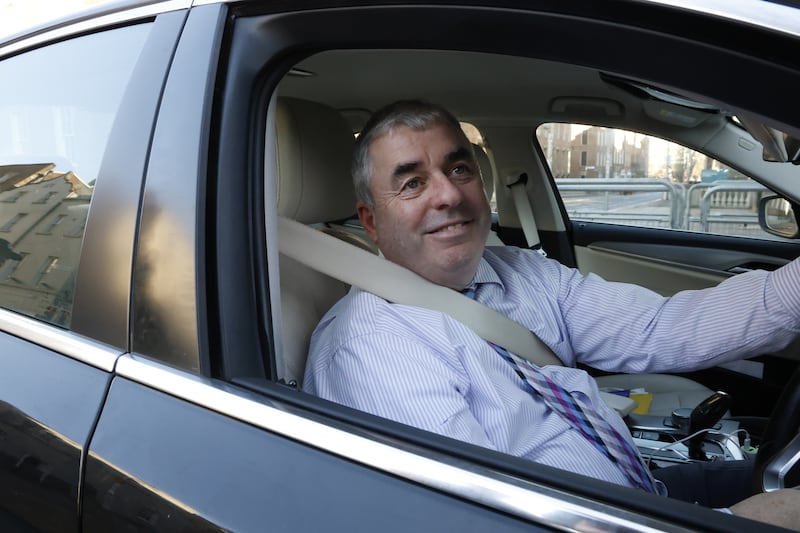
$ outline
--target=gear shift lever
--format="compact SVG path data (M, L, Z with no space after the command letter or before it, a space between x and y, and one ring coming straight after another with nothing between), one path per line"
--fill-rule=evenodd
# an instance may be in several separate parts
M731 397L726 393L721 391L717 391L697 405L692 411L689 418L689 436L701 430L713 427L722 417L729 408L731 401ZM702 444L704 435L700 434L690 439L688 445L690 458L697 460L708 460L708 459L702 448Z

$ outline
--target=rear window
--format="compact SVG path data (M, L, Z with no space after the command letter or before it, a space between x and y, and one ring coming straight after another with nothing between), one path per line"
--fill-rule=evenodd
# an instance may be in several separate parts
M50 45L0 61L0 146L0 306L66 328L70 326L75 279L89 207L113 120L150 26L138 25L89 35Z

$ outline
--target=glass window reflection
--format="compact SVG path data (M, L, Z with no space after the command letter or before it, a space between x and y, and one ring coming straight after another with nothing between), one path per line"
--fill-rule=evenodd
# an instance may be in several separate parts
M0 306L66 328L70 325L74 286L84 230L95 183L100 178L99 170L114 119L150 27L144 24L96 33L38 48L0 61L0 124L4 125L0 130Z

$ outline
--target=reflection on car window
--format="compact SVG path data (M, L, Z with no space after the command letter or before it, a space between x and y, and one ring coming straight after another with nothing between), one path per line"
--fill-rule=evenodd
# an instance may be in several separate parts
M75 278L90 201L113 120L149 27L142 25L94 34L55 44L0 61L0 139L0 306L64 327L69 327Z
M578 124L551 123L541 125L535 133L571 219L637 226L658 227L719 234L757 237L775 239L759 227L757 210L760 197L772 194L769 190L743 174L702 153L659 138L623 130Z

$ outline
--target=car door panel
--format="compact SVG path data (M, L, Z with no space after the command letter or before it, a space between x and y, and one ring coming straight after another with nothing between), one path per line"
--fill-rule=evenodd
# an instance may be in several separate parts
M90 448L87 463L83 530L87 532L120 530L171 531L262 531L267 530L394 531L451 530L455 531L530 530L529 524L350 461L217 412L226 411L224 399L236 403L230 394L266 401L245 392L210 381L194 381L189 388L217 406L217 411L174 397L185 392L192 378L145 365L129 365L121 372L143 376L169 376L163 383L173 394L167 394L128 379L115 378Z
M575 256L579 269L585 273L594 273L608 280L634 283L648 288L665 296L673 294L683 289L700 289L716 285L727 276L689 267L684 264L669 262L628 252L619 251L616 247L602 244L575 248Z
M0 419L0 528L4 531L30 530L60 532L78 530L78 503L81 457L102 403L109 376L106 372L11 335L0 333Z
M580 221L573 224L574 251L578 267L584 272L593 272L609 280L633 282L644 286L666 296L685 289L699 289L714 285L733 275L757 268L772 270L781 266L800 254L800 244L764 240L605 224L598 224Z

